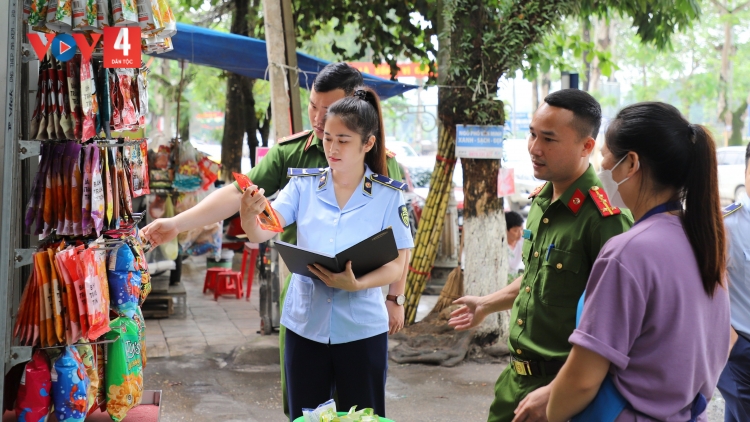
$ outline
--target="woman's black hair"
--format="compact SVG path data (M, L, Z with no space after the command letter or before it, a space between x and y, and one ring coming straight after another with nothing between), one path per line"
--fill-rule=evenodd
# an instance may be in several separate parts
M617 161L631 151L637 153L646 178L650 179L656 188L671 187L677 189L684 204L682 223L697 260L704 289L710 297L718 286L723 285L726 266L726 243L718 187L716 145L710 133L704 126L689 123L674 106L659 102L644 102L631 105L622 109L608 127L606 134L606 145Z
M388 176L388 172L386 162L385 133L379 96L370 87L361 86L354 89L354 95L337 101L328 108L326 119L336 116L341 120L348 129L357 132L360 136L364 145L371 136L375 136L375 143L373 147L365 156L365 162L374 173Z

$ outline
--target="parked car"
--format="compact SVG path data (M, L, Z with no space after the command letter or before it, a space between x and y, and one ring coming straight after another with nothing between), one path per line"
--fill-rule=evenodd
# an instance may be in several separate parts
M430 179L435 165L435 156L399 157L397 154L396 158L402 168L404 174L405 182L408 186L405 195L408 207L413 208L414 220L412 225L412 229L415 233L421 215L421 211L428 195ZM454 196L457 202L458 218L459 231L463 223L463 202L464 198L462 172L459 159L453 174ZM410 219L412 212L410 208Z
M718 177L719 191L721 199L732 201L737 201L741 195L745 195L745 151L746 147L740 146L719 148L717 151Z

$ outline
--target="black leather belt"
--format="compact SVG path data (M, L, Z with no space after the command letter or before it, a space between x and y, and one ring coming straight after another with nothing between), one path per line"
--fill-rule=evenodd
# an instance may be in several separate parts
M511 355L511 359L510 364L512 368L518 375L525 376L537 376L539 377L556 375L560 370L564 364L564 361L523 361L518 359Z

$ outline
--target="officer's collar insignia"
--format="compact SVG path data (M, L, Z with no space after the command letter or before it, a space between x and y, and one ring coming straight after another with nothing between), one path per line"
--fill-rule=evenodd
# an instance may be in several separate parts
M288 168L287 178L288 177L314 176L317 176L326 173L326 168Z
M326 185L328 180L328 175L327 173L323 173L323 174L320 178L319 182L318 189L319 190L323 189Z
M581 189L576 189L574 193L571 198L567 204L568 208L575 214L577 214L586 198L584 194L579 190Z
M532 239L532 234L531 230L525 229L524 228L523 232L522 237L527 240L531 241Z
M315 135L314 131L310 131L310 134L307 139L306 144L304 148L304 151L307 151L310 147L315 137Z
M740 203L732 203L723 209L723 216L726 217L730 215L735 212L741 208L742 208L742 204Z
M385 176L378 174L374 173L370 176L371 180L393 189L404 191L406 190L407 186L405 183L398 181L392 179Z
M386 149L386 156L389 158L395 158L396 154L396 153L388 149Z
M296 140L300 140L306 138L304 137L309 137L310 133L314 135L314 132L311 130L305 130L282 138L282 139L277 142L280 144L282 144L290 142Z
M372 181L365 177L363 181L362 189L365 194L369 196L372 196Z
M538 196L542 189L546 186L546 181L545 183L539 186L533 191L531 193L528 198L531 199L536 198L534 197Z
M589 191L590 195L600 212L603 217L607 217L620 214L621 212L619 208L611 205L608 197L604 189L598 186L593 186Z
M402 222L405 226L407 228L409 228L409 216L408 211L406 205L400 205L398 209L399 215Z

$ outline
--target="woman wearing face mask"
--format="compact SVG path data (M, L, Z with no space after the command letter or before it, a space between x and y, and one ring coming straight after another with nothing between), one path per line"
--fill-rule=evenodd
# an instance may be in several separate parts
M337 101L328 108L323 143L329 168L289 169L290 182L272 203L283 227L297 221L297 245L314 251L334 255L387 228L392 228L399 251L397 259L363 276L354 278L350 262L343 273L332 273L321 266L308 267L316 278L293 274L282 312L281 324L287 327L284 365L291 421L301 416L303 408L314 408L330 399L337 392L339 409L373 408L379 416L385 416L385 388L387 365L387 338L389 320L380 287L398 281L404 267L406 251L413 246L408 218L403 218L405 207L402 191L406 184L381 176L386 170L386 154L380 102L374 91L360 87L352 96ZM260 229L255 217L264 210L263 190L252 186L243 195L241 210L242 226L251 242L261 242L272 238L276 233Z
M725 237L718 193L716 153L713 139L704 127L691 124L671 105L656 102L634 104L623 109L607 129L600 178L614 206L629 207L636 223L630 230L609 240L602 249L593 267L579 311L579 325L569 339L573 346L571 354L553 383L547 414L549 422L576 421L687 421L706 420L705 407L712 394L728 354L730 334L728 293L725 284Z

